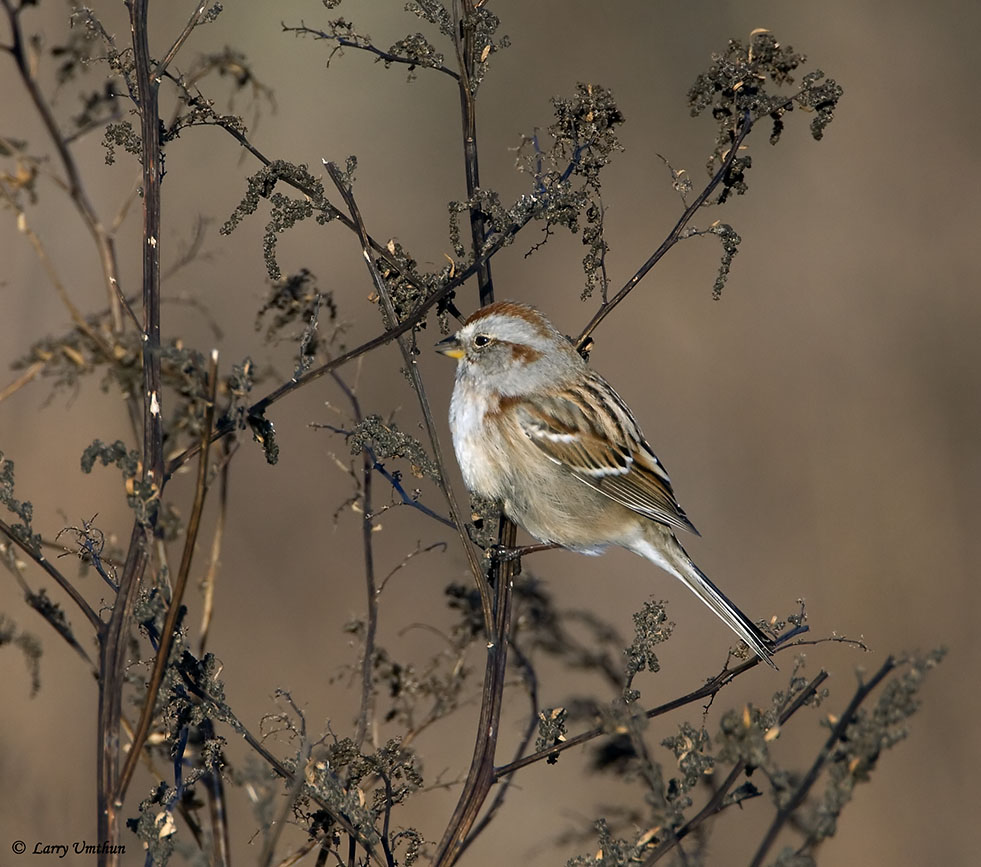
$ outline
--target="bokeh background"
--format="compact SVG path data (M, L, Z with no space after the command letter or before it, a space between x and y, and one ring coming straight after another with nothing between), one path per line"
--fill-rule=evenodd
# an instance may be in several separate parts
M620 286L671 228L681 208L659 153L700 181L714 132L710 119L689 119L684 95L712 52L766 26L845 86L845 97L823 143L811 140L806 117L791 116L781 145L771 149L762 126L751 138L750 194L708 217L730 221L744 238L722 301L710 298L719 252L715 239L692 239L673 251L598 331L592 361L627 398L672 475L682 503L704 535L689 546L697 561L753 616L786 615L803 596L813 633L864 636L871 654L829 644L809 650L809 671L831 670L832 710L843 708L855 683L854 669L877 667L888 652L947 645L951 656L927 682L909 739L884 757L870 785L861 787L822 856L828 864L974 864L981 839L974 815L980 802L977 667L981 301L978 260L978 7L961 3L618 2L500 3L493 4L513 45L496 57L478 102L482 181L510 201L529 181L512 168L520 135L549 125L551 95L571 95L578 80L612 88L628 121L604 184L610 277ZM309 424L338 421L338 389L319 381L273 408L283 456L274 468L247 442L235 458L211 649L224 661L228 700L255 730L277 687L290 689L313 727L349 731L357 699L344 671L358 653L341 626L364 611L357 515L340 507L352 491L344 442ZM209 84L220 109L246 110L254 141L267 155L310 164L359 156L357 194L368 227L377 238L397 237L425 267L440 268L448 251L446 203L464 196L456 89L447 77L422 72L415 83L354 51L325 64L331 47L282 33L280 23L316 25L343 13L383 47L422 26L396 2L350 3L331 13L317 2L229 5L216 23L193 34L182 58L230 45L244 52L276 98L255 121L242 94L229 107L227 86ZM23 602L10 577L0 579L0 610L43 638L42 689L33 699L21 657L9 647L0 656L0 863L14 864L10 842L94 840L96 688L77 658ZM268 289L259 249L265 211L227 238L217 233L258 165L218 129L189 130L167 152L162 246L165 268L189 241L198 215L211 219L201 255L165 283L164 295L200 300L222 328L218 339L200 312L176 301L165 306L163 330L205 350L218 345L224 370L247 355L289 377L293 346L262 347L253 318ZM32 501L44 536L95 515L101 528L124 539L130 523L117 470L80 474L78 457L90 441L128 436L123 403L92 380L67 394L38 379L0 404L0 449L16 462L18 496ZM668 599L677 634L661 653L663 672L638 684L649 703L687 691L718 668L730 636L671 580L624 552L597 561L555 551L527 563L564 605L591 609L629 635L631 614L649 595ZM555 768L538 765L521 775L497 821L466 856L469 864L557 864L596 845L568 835L638 790L587 773L588 756L567 754ZM387 586L381 602L381 642L395 654L420 662L439 649L439 638L408 625L445 621L443 587L465 577L465 561L450 535L415 511L394 508L380 517L379 570L383 575L417 545L448 539L449 551L418 557ZM9 366L41 336L66 331L70 320L9 210L0 219L0 387L16 377ZM537 236L528 233L494 260L497 295L535 302L568 334L580 330L596 301L581 302L580 238L559 233L540 252L524 256ZM336 299L351 347L380 325L355 238L340 226L303 226L281 241L284 269L310 268ZM91 238L59 190L47 180L28 215L81 310L96 311L106 304ZM391 346L345 370L365 405L416 431L416 405ZM428 784L462 779L470 757L474 704L417 742ZM96 134L74 146L97 208L111 217L137 180L138 168L127 154L108 168ZM52 152L8 56L0 55L0 132ZM745 862L770 808L760 802L717 823L710 851L719 865ZM459 789L451 785L421 794L403 819L438 837ZM135 207L117 237L125 287L138 291L140 214ZM784 683L781 675L757 669L718 700L725 707L764 699ZM23 17L47 47L64 39L67 6L51 0ZM231 820L237 864L258 858L257 823L239 796ZM183 24L188 4L153 3L153 50L160 54ZM419 362L442 422L453 374L446 360L424 354ZM591 688L547 662L541 669L543 705ZM813 714L797 721L786 748L814 750L825 734ZM79 111L70 89L57 91L48 68L40 74L62 120ZM94 4L121 43L129 38L122 5ZM505 754L519 733L523 698L501 735ZM690 710L651 729L651 743L671 734ZM170 492L186 515L191 484L186 476ZM91 576L83 589L96 603L104 594ZM457 300L469 312L476 296L465 290ZM133 793L149 791L149 776L136 778ZM271 747L289 756L291 744L272 738ZM143 860L133 844L127 864Z

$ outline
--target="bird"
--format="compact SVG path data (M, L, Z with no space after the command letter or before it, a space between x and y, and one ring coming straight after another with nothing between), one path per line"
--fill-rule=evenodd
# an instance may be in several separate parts
M700 535L676 499L669 474L645 438L630 409L606 380L588 365L572 344L536 307L514 301L497 301L475 311L457 332L436 343L437 351L458 361L448 417L454 448L465 483L471 492L500 504L505 514L537 540L587 554L597 554L614 545L642 556L681 581L761 659L773 667L773 642L696 566L676 536L678 530Z

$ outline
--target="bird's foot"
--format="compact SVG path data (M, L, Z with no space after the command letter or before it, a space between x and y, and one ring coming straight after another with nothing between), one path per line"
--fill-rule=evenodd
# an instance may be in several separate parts
M492 546L485 551L485 556L497 562L511 562L517 560L524 556L541 551L550 550L561 547L561 546L555 543L542 543L526 546L510 547L498 544Z

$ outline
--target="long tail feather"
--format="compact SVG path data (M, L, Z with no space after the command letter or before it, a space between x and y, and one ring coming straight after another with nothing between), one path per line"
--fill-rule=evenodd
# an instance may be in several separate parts
M660 525L652 524L648 533L629 547L636 553L651 561L679 579L744 642L764 661L776 670L771 642L754 623L701 572L669 529Z

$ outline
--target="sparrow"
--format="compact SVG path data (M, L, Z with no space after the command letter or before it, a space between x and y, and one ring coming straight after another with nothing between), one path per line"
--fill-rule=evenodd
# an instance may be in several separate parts
M471 492L499 503L506 515L538 540L587 554L598 554L610 546L621 546L652 562L681 581L764 661L774 667L772 642L694 563L676 537L678 530L700 535L677 502L667 471L646 440L629 408L605 379L587 365L575 348L536 308L511 300L485 305L468 318L459 331L436 344L437 351L458 360L449 417L454 447L465 483Z

